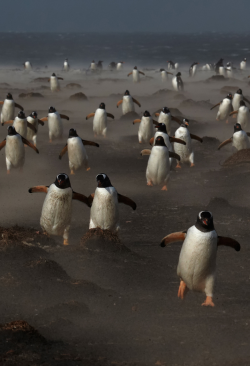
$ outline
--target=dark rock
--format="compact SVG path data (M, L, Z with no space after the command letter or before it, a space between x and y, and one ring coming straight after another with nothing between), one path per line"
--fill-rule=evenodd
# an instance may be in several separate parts
M243 163L250 163L250 149L245 149L238 151L227 159L222 165L224 166L228 166L235 165Z
M200 108L211 109L209 108L213 107L213 103L212 105L209 100L205 101L195 101L191 99L186 99L180 104L180 108Z
M29 93L23 93L19 94L19 98L26 98L24 99L31 98L44 98L44 96L42 94L38 93L31 92Z
M80 89L83 87L79 84L75 83L70 83L66 85L65 88L70 89Z
M48 82L49 78L50 77L38 77L40 78L36 78L32 81L35 82L44 82L44 81Z
M80 92L73 95L71 95L69 99L71 100L82 101L87 101L88 99L86 95L84 93Z
M161 89L156 92L151 95L154 96L170 96L170 95L172 96L176 94L176 92L172 90L166 89Z
M224 95L230 93L235 92L240 88L236 86L225 86L220 89L220 93Z
M206 82L219 81L224 81L227 79L222 75L213 75L213 76L207 79Z

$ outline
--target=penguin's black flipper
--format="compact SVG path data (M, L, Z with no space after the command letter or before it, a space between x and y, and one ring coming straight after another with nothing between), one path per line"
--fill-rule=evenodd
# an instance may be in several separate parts
M4 101L0 101L0 105L3 105L4 103Z
M171 114L171 119L178 123L180 125L183 123L177 118L172 115Z
M174 152L169 151L169 157L177 159L179 162L180 160L180 156Z
M160 244L161 247L165 247L166 245L174 242L183 241L185 240L186 234L185 232L177 232L170 234L163 238Z
M220 105L222 102L220 102L218 103L211 108L209 109L211 110L215 108L215 107Z
M246 98L243 96L243 100L248 103L250 104L250 101Z
M127 76L133 75L132 74L132 72L130 72Z
M151 154L151 150L149 149L145 149L141 151L141 155L143 156L146 155L150 155Z
M38 124L42 124L40 125L44 126L44 122L42 120L38 119Z
M61 160L62 156L67 152L68 148L68 144L66 144L64 148L62 150L59 155L59 159Z
M121 101L118 101L117 105L117 109L121 103L122 105L123 100L119 100Z
M219 150L224 146L232 142L234 140L231 138L229 139L228 139L223 142L219 145L218 150Z
M89 145L99 147L99 144L91 141L84 140L82 139L83 144L85 145Z
M41 121L43 122L48 121L48 117L44 117L38 120Z
M23 137L22 138L22 142L26 145L30 147L34 150L39 154L39 152L37 148L31 143L26 139Z
M136 203L129 198L118 193L117 196L118 194L118 201L119 203L123 203L130 206L133 210L136 210L137 205L136 204Z
M16 103L15 102L15 107L18 108L23 111L24 109L22 106Z
M191 139L194 139L202 143L203 141L204 140L196 135L192 134L190 134Z
M95 194L94 193L88 196L88 202L91 208L92 204L92 203L94 199Z
M3 121L2 126L6 124L13 124L13 121L15 120L9 120L4 122Z
M140 108L141 106L141 105L136 99L132 97L133 102L136 103Z
M154 141L154 137L152 137L149 142L152 147Z
M144 73L140 71L139 72L139 73L145 76L145 73Z
M240 251L241 247L239 243L235 240L231 238L227 237L218 236L218 240L217 245L219 246L221 245L228 246L236 250L236 251Z
M135 119L133 122L133 124L138 123L142 122L141 121L141 119ZM158 125L158 122L157 123Z
M88 197L85 196L79 193L73 191L73 195L72 198L73 200L77 200L82 202L86 204L89 207L91 207L89 202Z
M59 80L65 80L63 78L59 77L56 78Z
M37 130L34 125L27 121L27 127L31 129L33 132L37 133Z
M30 193L47 193L48 189L48 187L46 186L36 186L31 188L27 191Z
M90 117L94 117L95 113L91 113L86 116L86 120L90 118Z
M111 113L107 113L107 116L113 119L114 119L114 117Z
M69 117L63 114L60 114L60 117L63 119L69 120Z
M186 145L186 142L178 138L173 137L169 137L171 143L174 142L179 143L185 145Z
M0 144L0 151L4 146L5 148L6 143L6 139L4 139Z

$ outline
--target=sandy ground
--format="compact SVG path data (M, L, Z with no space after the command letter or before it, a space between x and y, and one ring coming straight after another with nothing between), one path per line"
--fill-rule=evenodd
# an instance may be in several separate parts
M17 243L2 237L0 249L0 323L20 322L0 328L0 344L1 364L6 365L190 365L248 365L250 356L249 337L250 318L249 311L249 268L250 252L248 247L250 169L248 163L223 168L222 163L236 151L230 145L217 152L220 142L232 136L235 119L230 119L228 124L215 121L217 109L210 111L210 107L228 94L220 89L226 86L231 93L241 86L244 95L250 96L247 75L238 74L236 79L206 82L211 75L200 71L195 79L190 80L184 71L185 92L178 94L172 90L171 79L163 84L155 70L145 71L147 77L136 86L125 74L131 70L119 74L104 72L97 76L87 76L74 70L68 73L58 72L64 79L61 83L61 92L51 93L48 82L33 82L35 78L49 76L53 70L26 73L22 71L1 70L0 99L11 91L16 102L23 105L26 115L35 109L41 119L52 104L59 112L69 115L70 121L64 120L64 139L49 144L47 125L39 127L38 142L39 155L27 147L23 174L14 171L7 177L4 148L0 153L0 166L1 228L16 225L40 230L39 222L44 194L28 194L28 188L37 185L50 185L59 172L69 173L67 153L60 162L58 156L66 142L69 128L74 128L83 139L95 141L101 144L99 148L86 146L91 170L78 172L70 178L73 189L86 195L93 193L96 187L95 175L105 171L118 192L131 198L137 203L137 211L120 204L121 245L92 239L84 245L80 244L81 237L88 231L89 208L80 202L74 202L70 242L68 247L63 247L61 238L47 240L27 238ZM179 170L172 170L167 192L161 191L159 187L147 187L145 175L148 156L140 157L140 151L149 145L138 143L138 124L133 126L131 118L122 118L121 108L115 106L127 88L143 107L134 107L140 116L147 109L152 114L164 106L178 109L174 115L190 118L190 132L205 138L203 143L194 140L195 167L184 166ZM200 307L205 295L190 292L182 303L177 297L179 281L176 272L181 243L176 243L162 249L159 244L163 237L172 232L185 230L194 224L198 212L205 209L212 211L216 230L221 235L233 237L241 243L242 250L238 253L229 248L219 247L217 259L217 281L214 300L215 308ZM108 122L107 138L93 138L92 119L85 121L86 115L95 111L101 102L106 103L106 109L116 117ZM80 91L86 94L88 101L70 101L69 96ZM36 92L43 94L43 98L19 98L19 93ZM82 89L66 89L68 83L79 83ZM0 128L0 141L6 137L5 126ZM172 133L179 126L174 123ZM191 98L195 103L187 102Z

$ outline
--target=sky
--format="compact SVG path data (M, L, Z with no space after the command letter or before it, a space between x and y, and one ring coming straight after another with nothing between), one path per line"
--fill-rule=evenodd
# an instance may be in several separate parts
M249 32L250 0L1 0L1 13L0 32L116 32L195 32L205 32L210 31L232 33Z

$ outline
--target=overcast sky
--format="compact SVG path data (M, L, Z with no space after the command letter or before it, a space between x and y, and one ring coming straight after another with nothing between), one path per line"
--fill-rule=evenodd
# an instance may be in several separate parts
M1 11L0 32L16 31L25 32L84 32L88 31L105 32L127 31L156 32L168 31L179 32L215 31L226 32L250 32L250 0L1 0L0 13Z

